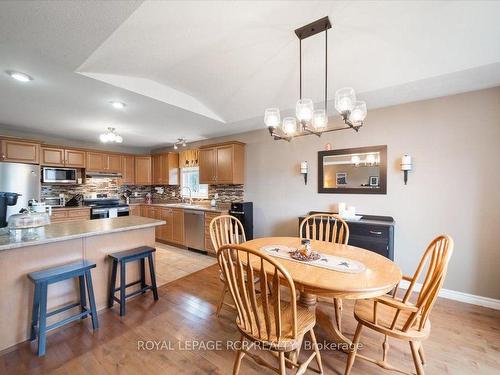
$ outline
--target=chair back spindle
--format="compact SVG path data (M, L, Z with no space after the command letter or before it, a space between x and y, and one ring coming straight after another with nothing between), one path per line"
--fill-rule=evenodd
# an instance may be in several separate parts
M297 339L297 321L296 290L292 279L288 272L272 258L258 251L238 245L226 245L219 248L217 254L218 262L236 306L239 328L252 338L278 345L281 339ZM291 313L284 313L282 306L282 293L286 293L290 297ZM260 292L257 293L254 280L257 276L260 281ZM268 283L269 278L273 279L272 283ZM256 273L253 267L259 268Z
M299 232L300 230L300 237L306 239L322 241L343 244L347 244L349 237L349 229L347 224L340 216L333 214L314 214L308 216L301 222Z
M222 215L214 218L210 223L210 235L213 247L216 250L222 246L232 244L239 244L245 242L246 240L244 229L242 223L236 217L229 215Z

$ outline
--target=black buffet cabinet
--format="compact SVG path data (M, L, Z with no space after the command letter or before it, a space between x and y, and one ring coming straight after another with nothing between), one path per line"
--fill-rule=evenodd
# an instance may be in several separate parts
M349 228L349 239L348 244L354 246L370 250L386 257L394 261L394 230L395 222L393 218L388 216L360 215L363 217L359 220L345 220ZM299 217L299 228L302 221L306 216ZM319 212L313 211L308 214L324 213L326 212ZM306 233L302 233L303 237Z

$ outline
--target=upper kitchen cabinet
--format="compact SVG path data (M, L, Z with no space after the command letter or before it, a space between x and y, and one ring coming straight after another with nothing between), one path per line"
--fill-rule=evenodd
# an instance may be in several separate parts
M131 155L123 155L122 158L122 179L121 183L125 185L131 185L135 184L135 157Z
M152 156L135 156L135 185L152 185Z
M79 168L85 168L86 155L85 151L79 150L66 149L53 147L48 147L42 146L40 154L40 164L47 166L61 166Z
M99 152L87 152L86 163L86 167L87 171L92 172L98 172L121 173L122 171L122 155L118 154L110 154Z
M179 155L176 153L163 153L161 154L156 154L152 156L153 169L153 184L170 185L179 185Z
M0 161L11 162L15 162L33 164L39 164L39 151L40 147L39 143L21 141L14 139L3 138L5 139L0 139Z
M199 155L200 183L207 184L244 184L245 154L245 144L238 142L227 142L227 143L205 146L201 147Z

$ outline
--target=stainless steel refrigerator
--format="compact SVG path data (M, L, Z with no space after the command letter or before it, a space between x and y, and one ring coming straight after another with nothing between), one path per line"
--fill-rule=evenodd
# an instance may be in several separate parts
M18 213L23 208L27 208L29 199L34 199L39 200L41 187L40 168L38 165L15 163L0 162L0 192L10 192L22 194L17 201L17 205L7 207L7 219L11 214Z

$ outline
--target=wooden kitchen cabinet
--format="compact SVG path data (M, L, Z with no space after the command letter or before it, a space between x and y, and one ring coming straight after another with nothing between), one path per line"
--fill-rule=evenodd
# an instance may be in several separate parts
M129 208L129 215L132 216L142 216L141 213L141 206L137 205L130 205Z
M245 154L245 144L238 142L228 142L226 143L200 147L199 163L200 173L200 183L209 184L244 184Z
M161 154L156 154L152 156L153 172L152 180L153 184L170 185L179 185L179 155L176 153L163 153Z
M90 220L90 208L86 207L78 208L66 208L55 208L52 210L52 214L50 218L51 222L54 223L73 221L79 221Z
M135 157L131 155L123 155L122 158L122 178L121 183L125 185L131 185L135 184Z
M0 161L11 162L27 163L32 164L39 164L39 154L40 146L38 143L21 141L14 139L0 139Z
M106 154L105 156L106 166L106 170L107 172L118 173L122 173L122 156L118 154Z
M184 240L184 209L177 209L173 208L172 211L171 222L172 220L172 237L171 242L173 242L180 245L184 245L185 241Z
M152 185L152 159L149 155L147 156L135 156L135 185Z
M100 172L104 171L105 169L106 161L103 153L97 152L87 152L86 159L86 167L87 171Z
M206 211L205 214L204 228L205 234L205 251L210 254L215 254L217 250L213 247L210 234L210 222L216 217L221 215L221 212L210 212Z
M111 154L100 152L87 152L86 166L87 171L96 172L122 173L122 156L119 154Z
M42 146L41 151L40 164L46 166L58 166L78 168L85 168L85 161L86 155L85 151L77 150L66 149L53 147L46 147Z
M65 166L69 167L80 168L85 168L86 166L85 161L86 163L86 152L81 150L64 149L65 159Z

